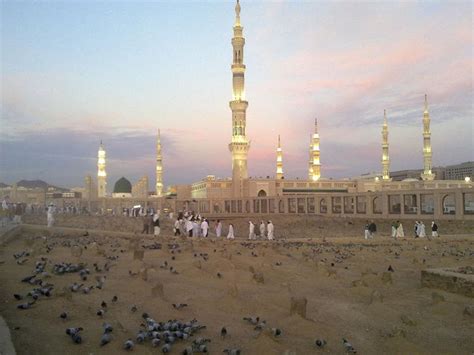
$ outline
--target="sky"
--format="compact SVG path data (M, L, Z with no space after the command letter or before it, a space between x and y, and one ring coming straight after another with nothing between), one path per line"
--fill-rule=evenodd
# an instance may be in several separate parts
M102 139L107 153L108 187L123 175L134 183L145 174L154 182L156 133L161 130L165 185L196 182L211 173L219 177L231 177L231 155L228 148L231 138L231 113L229 105L232 95L231 42L235 3L231 1L5 1L1 2L1 57L0 181L10 183L23 179L41 179L60 186L82 186L85 175L97 176L97 147ZM384 108L388 115L391 170L422 168L422 124L424 93L428 95L432 136L433 166L444 166L474 159L473 94L473 6L471 1L241 1L241 20L246 40L244 61L246 65L247 133L251 143L248 159L249 176L275 175L277 135L281 134L285 178L307 178L309 138L318 117L321 146L322 177L343 178L381 170L381 132Z

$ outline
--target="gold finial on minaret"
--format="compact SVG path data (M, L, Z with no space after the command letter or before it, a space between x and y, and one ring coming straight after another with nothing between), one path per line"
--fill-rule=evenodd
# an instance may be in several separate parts
M236 27L238 25L240 25L240 13L241 9L240 5L239 0L237 0L235 8L236 18L235 23Z
M384 108L384 118L382 130L382 179L386 181L391 181L390 176L389 169L390 163L389 154L388 131L388 125L386 111Z
M156 150L156 185L155 183L156 195L157 197L161 197L163 193L163 172L162 159L161 144L160 129L158 129L157 141Z
M430 121L430 117L429 113L428 108L427 94L425 94L425 98L423 118L423 158L424 164L423 162L424 167L423 172L421 175L422 180L434 180L435 176L432 172L432 157L431 142Z
M278 139L277 156L277 160L276 179L283 179L283 159L281 146L280 139L280 135L278 135Z

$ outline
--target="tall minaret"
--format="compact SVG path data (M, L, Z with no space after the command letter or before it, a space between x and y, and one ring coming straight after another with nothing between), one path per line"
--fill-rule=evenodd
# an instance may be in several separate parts
M427 96L425 93L425 105L423 117L423 150L424 166L424 170L421 176L422 180L434 180L435 176L432 172L432 154L431 145L430 118L428 110Z
M106 169L106 153L103 145L101 140L98 152L98 164L97 162L98 170L98 175L97 179L98 185L98 197L105 197L106 195L106 184L107 186L106 177L107 177L105 167Z
M308 180L312 180L313 174L313 167L312 150L312 134L310 134L309 155L309 161L308 176Z
M161 197L163 193L163 181L162 176L163 172L161 147L160 130L158 130L157 142L156 161L156 196Z
M311 153L312 172L311 170L309 171L313 174L312 175L310 180L314 181L318 181L319 180L321 176L321 172L320 170L321 166L320 161L320 140L318 130L317 119L315 119L315 130L312 136L311 147L310 155Z
M250 147L250 143L246 136L246 111L248 103L245 99L244 80L245 66L243 63L244 52L243 52L245 41L242 35L243 29L240 23L240 7L239 0L238 0L235 7L236 19L233 27L234 37L232 38L233 54L233 63L231 67L233 78L233 98L230 102L230 107L232 111L232 139L229 145L229 149L232 154L232 170L233 192L234 196L238 197L242 196L242 180L248 178L247 159L248 151Z
M386 110L384 110L384 118L382 130L382 179L389 182L390 178L389 168L390 166L389 152L388 133L388 125L387 121Z
M277 165L276 174L276 179L283 179L283 157L281 145L280 140L280 135L278 135L278 139L277 156L277 160L276 167Z

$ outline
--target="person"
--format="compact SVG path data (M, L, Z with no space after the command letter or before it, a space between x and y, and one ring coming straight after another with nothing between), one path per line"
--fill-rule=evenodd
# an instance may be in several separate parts
M191 219L186 219L185 225L186 231L189 237L192 237L193 235L193 221L192 223Z
M221 224L220 220L217 220L216 227L215 226L216 237L221 237L222 231L222 222Z
M181 235L180 226L180 221L179 219L175 219L177 220L175 221L173 230L174 232L174 236L176 236Z
M141 218L143 218L143 225L142 234L147 234L149 233L150 225L150 221L148 217L146 216Z
M415 235L415 239L419 237L419 222L417 221L415 221L414 230Z
M199 237L200 235L200 226L197 219L193 219L192 222L193 229L192 234L193 237Z
M267 224L267 234L268 240L273 240L274 238L274 226L271 220L269 220Z
M369 221L366 221L364 232L364 237L366 240L369 239L370 235L369 228Z
M55 221L54 219L54 215L55 209L53 204L51 202L48 207L47 214L47 224L48 228L53 227Z
M374 221L371 221L370 225L369 223L369 235L370 239L373 239L375 235L376 231L376 223L375 225Z
M266 229L264 221L262 220L259 227L260 231L260 236L261 238L265 238L265 229Z
M202 235L203 237L207 237L208 236L208 232L209 224L207 220L208 219L204 219L202 223L201 224Z
M419 231L419 237L422 238L426 237L425 225L424 225L423 221L420 222Z
M396 238L397 234L397 227L398 229L397 223L399 222L392 222L391 227L391 238Z
M432 232L432 237L435 238L439 237L438 231L438 227L436 223L433 220L432 222L431 228Z
M232 224L229 224L228 235L227 234L227 239L233 240L235 238L234 235L234 229Z
M256 239L255 230L255 225L251 222L253 221L249 221L249 240L251 240Z
M154 236L159 236L160 234L160 225L159 216L156 212L153 216L153 220Z
M402 238L404 237L404 233L403 226L401 222L397 221L397 225L398 225L396 229L396 238Z

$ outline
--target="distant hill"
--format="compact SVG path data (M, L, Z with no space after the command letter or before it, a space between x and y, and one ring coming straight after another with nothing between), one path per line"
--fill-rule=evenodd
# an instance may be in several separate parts
M0 188L5 188L11 186L4 183L0 182Z
M39 188L43 189L54 188L55 190L62 191L68 191L68 189L63 188L48 184L47 182L40 180L20 180L17 184L18 187L33 188Z

